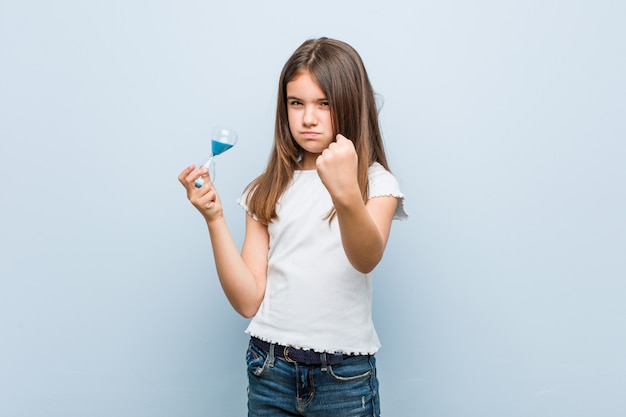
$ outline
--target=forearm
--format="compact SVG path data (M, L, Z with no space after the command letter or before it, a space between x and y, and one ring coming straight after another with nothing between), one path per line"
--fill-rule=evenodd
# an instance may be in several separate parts
M246 265L233 239L224 218L220 218L207 223L217 271L220 282L224 292L230 303L237 312L245 317L251 317L256 313L263 297L264 291L264 285L262 289L250 268Z
M343 248L349 261L354 268L363 273L369 273L374 269L381 259L383 255L386 241L383 237L378 227L372 218L361 198L359 193L352 196L339 200L334 203L340 230Z

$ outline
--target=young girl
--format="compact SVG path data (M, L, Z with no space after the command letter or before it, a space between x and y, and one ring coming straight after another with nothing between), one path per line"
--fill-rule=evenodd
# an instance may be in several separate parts
M371 272L382 258L393 218L405 219L402 196L395 177L389 172L378 122L374 94L361 58L351 46L333 39L321 38L304 42L287 61L280 75L274 143L266 170L248 186L239 202L247 213L245 238L240 254L226 225L221 202L205 168L188 167L179 176L189 199L206 219L218 275L225 294L235 310L243 316L252 319L247 330L251 337L247 352L249 416L380 416L379 398L374 355L380 346L372 321L372 295ZM193 183L201 176L205 184L198 188Z

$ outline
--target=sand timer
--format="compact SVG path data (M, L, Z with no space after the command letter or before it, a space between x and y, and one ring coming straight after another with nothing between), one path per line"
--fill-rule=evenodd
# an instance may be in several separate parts
M207 167L211 181L215 181L215 162L214 160L216 156L221 154L234 146L237 141L237 135L234 131L224 127L218 126L212 130L211 137L211 153L207 162L199 167ZM205 183L202 177L201 177L195 181L195 186L199 188Z

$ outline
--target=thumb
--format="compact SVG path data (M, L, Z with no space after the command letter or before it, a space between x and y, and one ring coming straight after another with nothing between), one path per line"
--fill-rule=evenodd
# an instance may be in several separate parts
M341 134L337 134L336 137L336 142L339 143L339 142L348 140L345 136Z
M355 149L355 145L353 141L340 134L336 134L336 142L338 146L339 144L339 148L343 149L348 148Z

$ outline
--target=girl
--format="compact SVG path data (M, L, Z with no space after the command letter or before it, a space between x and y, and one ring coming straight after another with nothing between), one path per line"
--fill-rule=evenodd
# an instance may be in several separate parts
M205 168L188 167L178 177L187 191L187 197L206 219L218 275L224 291L233 308L243 316L252 319L247 330L251 337L247 352L249 416L378 416L380 407L374 355L380 346L372 321L371 272L382 258L393 218L405 219L402 196L395 177L389 172L378 122L374 94L361 58L351 46L333 39L322 38L305 41L287 61L280 76L274 142L267 167L246 189L239 202L247 213L245 238L240 254L232 238L223 215L222 204ZM198 189L193 183L202 175L205 184Z

